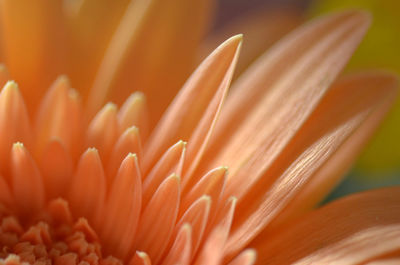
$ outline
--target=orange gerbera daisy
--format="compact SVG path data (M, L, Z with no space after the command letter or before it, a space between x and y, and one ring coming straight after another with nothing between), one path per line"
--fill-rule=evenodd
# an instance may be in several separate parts
M398 218L379 207L398 207L397 189L380 191L349 198L304 216L330 189L349 166L390 107L396 91L396 78L386 73L363 73L343 78L332 84L360 41L369 23L368 15L358 12L346 12L321 18L293 32L252 65L234 84L231 93L222 107L236 64L242 39L240 35L228 39L200 64L165 111L166 103L191 67L209 7L208 1L163 0L107 1L2 0L1 5L1 56L7 66L0 69L0 83L5 84L0 96L0 229L0 263L63 264L255 264L257 250L259 264L276 261L276 264L342 261L350 264L370 261L398 251ZM45 94L46 85L59 73L65 73L70 77L59 77ZM129 96L130 91L141 88L145 93L135 92ZM376 247L381 237L385 242Z

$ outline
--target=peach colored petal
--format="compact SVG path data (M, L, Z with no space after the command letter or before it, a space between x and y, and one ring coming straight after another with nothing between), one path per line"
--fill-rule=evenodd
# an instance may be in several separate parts
M68 68L66 72L71 79L72 83L82 94L85 100L88 95L88 89L93 83L96 73L111 39L127 7L129 0L118 0L118 3L107 0L77 0L75 1L64 1L64 18L67 29L67 39L69 47L67 62ZM81 63L84 59L84 64Z
M32 138L28 115L23 99L19 91L17 84L11 81L5 85L0 94L0 168L3 173L8 170L9 153L13 143L18 141L22 142L29 147L31 146Z
M25 0L6 0L1 2L0 10L2 41L3 50L2 55L13 79L18 80L24 96L30 99L27 103L29 111L33 112L45 90L59 73L64 71L63 66L63 58L62 50L65 48L63 40L64 27L63 26L62 1L42 0L35 1Z
M172 175L164 180L151 199L142 214L140 221L138 233L136 239L136 249L147 252L153 263L158 262L172 235L174 226L178 214L180 195L180 182L179 177L175 175Z
M147 254L147 253L140 251L136 251L135 255L133 257L129 263L129 265L152 265L150 257Z
M387 100L392 98L394 94L393 80L390 76L387 82L383 83L378 75L378 82L372 82L370 87L361 82L356 86L351 86L351 91L347 85L333 86L291 142L282 152L275 162L253 187L240 200L238 206L238 214L233 227L233 231L227 245L227 256L232 255L246 245L272 221L276 219L278 214L285 210L285 207L301 193L313 176L337 151L362 123L366 121L374 111L380 112L382 107L386 112L389 104ZM341 102L340 108L337 107L337 102Z
M123 160L129 153L136 154L140 161L142 152L141 147L141 143L138 129L135 127L131 127L127 129L121 135L113 147L112 153L111 153L109 161L107 165L107 183L111 183L115 176Z
M24 215L27 214L33 214L41 210L44 205L45 198L44 193L44 187L42 177L34 161L21 142L13 145L11 152L11 165L12 177L11 181L13 194L20 213Z
M68 186L71 177L73 173L73 162L71 158L63 144L58 140L53 140L48 142L41 157L40 163L40 167L43 178L45 188L48 199L50 199L64 195L65 195L65 187Z
M101 209L104 204L106 191L106 181L100 158L97 150L93 148L89 148L81 157L77 167L76 173L74 175L71 180L70 188L67 197L74 217L86 216L92 226L97 227L98 223L94 223L101 212Z
M399 250L400 234L399 216L397 214L400 205L399 188L395 187L367 192L350 196L327 205L322 208L278 228L268 238L257 243L257 249L260 254L258 264L302 264L312 264L316 262L320 264L331 264L335 262L339 264L359 264L392 252Z
M68 96L70 88L69 80L64 76L60 76L53 84L44 96L37 113L35 125L36 143L36 149L40 156L44 149L53 138L57 138L69 151L73 144L71 135L72 136L70 120L70 109Z
M89 125L86 138L87 140L86 146L89 147L95 146L99 151L99 153L104 163L108 162L109 157L112 150L115 142L119 134L117 116L117 107L111 103L107 103L102 109L94 118Z
M229 178L242 182L244 186L237 190L233 189L238 185L231 185L228 180L227 194L238 196L256 179L259 174L272 164L276 157L292 138L313 110L321 98L325 94L333 80L341 70L359 43L369 24L369 18L366 14L358 12L345 12L324 17L305 26L294 32L280 42L267 53L236 82L221 114L221 122L217 125L210 149L205 156L210 161L205 168L219 165L223 163L229 166L230 172ZM247 161L258 154L261 165L257 164L251 169L253 177L249 181L245 180L249 173L249 168L239 171Z
M176 226L175 231L175 237L179 233L180 229L186 224L189 224L191 228L191 241L192 247L190 248L193 254L195 254L199 246L201 241L207 224L209 220L210 209L211 207L212 201L210 197L206 195L204 195L194 202L183 215L179 220Z
M279 8L272 9L268 7L247 12L227 24L208 35L201 47L200 51L201 57L210 53L217 44L222 42L230 36L238 34L244 34L244 44L235 73L236 78L254 61L267 50L276 42L283 37L302 22L303 20L299 10L284 8L279 9Z
M170 1L156 0L148 1L138 0L130 3L112 39L96 76L89 103L93 106L100 106L106 95L110 94L111 100L119 104L124 99L133 91L143 89L149 100L149 108L152 112L150 121L153 126L170 101L193 69L194 54L199 41L203 36L209 16L208 15L212 1L196 1L176 0ZM172 60L174 64L174 68L169 67ZM93 98L98 93L97 99ZM93 107L89 108L97 110Z
M349 169L381 123L386 115L396 97L396 89L398 85L397 77L383 72L367 72L348 76L337 82L334 86L342 86L344 90L351 90L354 94L358 89L360 94L359 99L368 90L374 87L382 91L388 91L392 90L392 93L388 92L388 96L377 109L373 111L361 125L324 164L310 179L299 194L289 204L281 215L276 217L273 223L275 223L292 218L303 213L311 209L327 195L330 191L342 178Z
M365 265L396 265L400 264L400 258L389 258L385 259L380 259L378 260L365 263Z
M223 101L227 92L236 62L242 38L240 35L229 39L222 44L208 57L203 62L191 76L169 107L152 133L145 148L144 167L145 170L155 163L156 159L160 156L162 151L179 139L189 139L195 142L191 144L190 159L199 159L198 154L202 154L202 150L208 139Z
M165 153L149 173L145 177L143 184L143 205L147 205L147 204L159 186L167 177L173 173L179 176L181 175L182 167L185 157L186 143L182 141L178 141L178 142L168 149Z
M192 232L190 224L183 224L179 230L175 239L174 243L165 259L163 260L162 265L172 265L176 264L183 265L189 265L191 260L192 252L192 242L191 238L192 238L191 234Z
M225 167L220 167L210 171L199 180L187 193L183 195L182 201L180 209L180 216L192 203L203 195L207 195L211 197L212 204L210 216L214 216L218 207L221 198L224 192L225 182L226 182L227 168Z
M146 99L144 94L139 92L135 92L127 98L118 113L118 119L120 131L121 132L125 131L128 128L134 126L141 129L140 130L143 140L147 139L149 129L147 107Z
M141 177L136 155L130 154L129 153L123 161L116 177L112 185L106 204L105 209L102 210L102 216L101 218L103 221L101 225L102 237L103 242L106 242L107 250L120 258L125 259L132 250L132 246L134 242L136 230L138 223L141 210L141 202L142 198L141 193ZM107 215L107 219L103 217Z
M255 250L253 249L249 249L242 251L239 255L230 262L229 261L228 265L250 265L255 264L257 256L257 254Z

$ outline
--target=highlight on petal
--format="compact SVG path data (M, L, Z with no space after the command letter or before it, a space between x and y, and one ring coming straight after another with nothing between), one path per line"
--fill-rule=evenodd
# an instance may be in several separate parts
M314 262L327 264L333 262L344 264L361 264L394 252L399 250L399 217L397 213L400 206L399 188L395 187L361 193L336 201L291 222L276 228L273 233L269 234L268 239L260 240L254 243L259 253L263 253L259 258L260 264L290 264L297 262L296 264L309 264Z
M155 159L159 158L162 151L174 142L180 139L189 139L194 142L191 144L189 157L192 159L200 159L200 157L196 157L198 153L202 154L218 115L223 101L226 95L237 59L242 39L242 35L238 35L231 38L222 44L208 57L203 62L192 75L166 111L151 135L145 148L144 167L145 170L154 164ZM197 164L199 161L192 161Z

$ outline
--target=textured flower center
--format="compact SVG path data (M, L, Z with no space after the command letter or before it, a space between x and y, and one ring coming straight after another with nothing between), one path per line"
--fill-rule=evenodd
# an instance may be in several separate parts
M48 211L47 211L39 217L25 224L25 220L23 220L3 209L1 210L0 219L0 263L5 264L19 264L24 263L37 264L122 264L122 261L111 256L107 256L103 255L100 243L97 235L83 217L72 223L69 213L63 209L65 202L61 200L56 200L51 203Z

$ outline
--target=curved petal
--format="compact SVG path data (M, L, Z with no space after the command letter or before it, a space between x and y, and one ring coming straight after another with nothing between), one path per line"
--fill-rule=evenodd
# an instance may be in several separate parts
M323 169L326 164L340 149L359 127L365 130L358 140L362 143L381 120L393 101L396 90L395 80L392 76L378 75L376 76L365 76L350 78L333 86L323 99L319 105L272 165L246 194L240 198L238 205L238 214L233 226L233 230L226 251L232 255L240 250L240 246L246 245L271 222L284 221L275 219L292 203L305 207L302 203L293 202L305 192L306 204L318 197L319 187L313 186L313 181L324 185L320 188L326 192L336 183L341 170L333 171L332 175L318 175L318 171ZM350 162L359 151L360 147L357 143L347 154ZM363 124L367 124L370 117L375 125L363 127ZM313 179L318 176L327 177L319 180ZM307 190L309 182L312 186L311 190ZM292 209L292 213L297 211L299 209ZM336 106L340 101L340 109Z
M275 229L273 233L259 242L254 243L259 253L258 264L291 264L297 262L296 264L311 264L315 262L319 264L329 264L333 262L340 264L359 264L389 253L399 250L400 240L400 218L398 214L400 207L400 187L395 187L366 192L347 197L327 205L302 217Z

